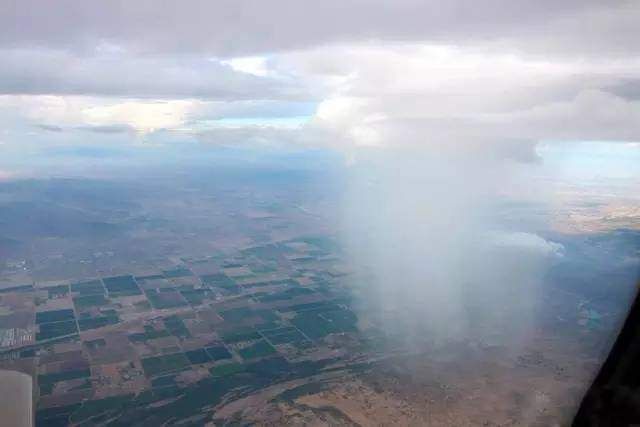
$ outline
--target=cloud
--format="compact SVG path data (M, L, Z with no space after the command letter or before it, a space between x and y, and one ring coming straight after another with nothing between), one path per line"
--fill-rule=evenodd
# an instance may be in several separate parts
M268 61L269 74L290 87L303 88L300 93L323 94L316 102L291 99L259 99L264 94L254 93L255 99L244 99L242 90L229 100L213 100L203 97L153 98L153 88L138 88L129 92L149 94L150 98L104 97L81 95L4 95L13 116L18 112L37 125L112 131L129 128L140 134L163 129L199 135L230 120L238 127L244 123L247 129L228 135L228 141L237 141L242 134L252 141L279 143L287 141L301 145L323 145L349 152L354 146L415 146L428 145L481 158L501 157L522 161L538 161L534 147L539 140L640 140L639 102L614 93L609 89L640 70L640 65L632 61L613 62L542 59L456 46L387 43L378 45L333 45L271 56ZM271 131L268 126L253 126L257 123L283 122L308 114L312 119L298 131L288 132ZM259 78L221 64L232 73ZM162 88L157 94L170 93L171 88ZM109 76L104 84L114 83L116 79ZM102 78L98 75L92 75L96 82Z
M111 125L105 125L83 126L79 126L74 129L84 131L91 132L95 133L108 134L129 133L134 132L134 128L128 125L120 124L115 124Z
M517 350L517 342L531 329L540 286L550 260L549 251L557 249L553 244L525 230L514 232L506 229L500 215L499 202L505 186L503 179L516 180L518 176L508 175L508 164L500 159L481 159L455 151L442 151L432 146L421 147L361 148L356 151L357 160L352 166L345 192L345 218L343 231L348 259L355 270L354 291L361 306L359 314L369 323L410 348L418 348L469 340L485 341L506 346L505 351ZM488 236L488 230L495 230L496 237Z
M43 130L51 132L61 132L65 130L62 127L54 125L41 124L37 124L36 127Z
M106 105L84 107L80 112L83 121L94 127L99 126L106 127L125 124L141 132L149 132L157 129L177 127L184 123L189 112L197 107L198 102L190 100L150 101L126 100L124 102L110 103Z
M562 244L546 240L542 237L532 233L522 232L512 232L510 233L502 232L500 233L496 233L490 237L495 244L505 248L518 249L535 253L539 253L543 256L560 257L564 256L565 249Z
M640 79L628 78L621 79L610 87L604 89L607 91L617 96L624 98L628 100L640 100Z
M13 135L8 142L25 145L24 136L37 130L49 143L54 143L53 134L69 134L74 131L90 132L108 137L128 136L133 143L139 142L138 136L165 129L175 134L182 133L186 138L222 127L249 128L246 133L256 133L270 127L299 127L315 110L315 103L292 101L264 101L260 100L218 101L205 101L194 99L182 99L160 100L78 96L0 95L0 123L5 124L5 131ZM261 137L262 141L271 137L265 134ZM29 137L30 142L34 142L34 137Z
M75 129L114 134L131 129L141 133L150 132L156 129L171 127L177 127L183 124L186 119L188 112L198 108L199 102L195 100L151 100L99 98L80 96L0 96L0 113L18 115L25 122L33 122L40 128L66 130ZM13 125L17 124L15 119Z
M561 2L517 0L488 0L480 6L473 0L435 1L398 0L393 2L381 0L330 0L312 3L275 0L267 3L257 0L230 0L211 2L200 0L163 2L161 6L150 0L132 2L121 0L89 5L81 0L65 0L54 5L32 0L6 3L0 21L3 31L0 37L0 46L52 46L63 49L93 50L98 46L107 51L122 49L145 53L174 53L195 52L229 56L249 56L261 53L305 48L336 42L357 42L371 40L422 41L473 45L491 44L501 48L547 54L629 55L637 52L639 7L632 1L569 0Z
M37 124L36 127L43 130L51 132L64 132L72 130L76 130L89 132L103 134L107 134L130 133L135 131L134 127L124 124L100 125L85 125L65 128L61 126L45 124Z
M267 57L254 56L252 57L239 57L233 58L229 60L225 60L220 63L228 65L233 69L237 71L258 76L265 76L269 73L267 65Z
M319 104L312 125L328 130L337 137L330 142L335 145L432 146L444 150L467 152L471 155L483 157L501 156L524 161L536 161L535 144L541 140L640 140L640 104L607 91L608 87L629 75L640 72L640 64L633 61L609 63L600 61L548 60L453 46L413 44L371 46L331 46L283 55L273 64L302 77L309 76L316 85L318 78L328 94ZM327 76L325 63L338 64Z
M105 130L128 126L140 134L162 129L193 134L206 132L213 122L233 118L245 122L251 140L282 139L303 144L318 143L348 151L354 146L430 145L479 157L501 157L536 162L534 146L538 140L593 139L639 141L638 106L633 89L640 64L631 54L637 51L638 26L633 23L640 9L627 1L591 1L543 2L492 0L480 7L469 0L446 2L403 0L396 2L330 1L313 4L269 3L246 0L234 2L164 2L162 8L151 2L112 2L90 6L76 0L64 0L64 7L21 2L9 4L0 20L4 30L0 36L0 92L12 97L14 107L37 125ZM276 132L251 126L268 117L314 115L304 132Z
M140 98L191 98L229 100L292 99L307 99L311 96L293 82L258 74L239 71L214 58L190 55L154 57L140 57L126 53L79 55L60 50L43 49L16 49L0 50L3 65L0 69L0 94L59 95L75 95Z

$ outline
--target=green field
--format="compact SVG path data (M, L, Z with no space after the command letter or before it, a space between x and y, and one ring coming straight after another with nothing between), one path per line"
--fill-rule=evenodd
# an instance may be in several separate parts
M281 255L287 252L291 252L291 249L285 246L278 244L268 244L263 246L258 246L242 250L241 252L246 256L254 256L263 260L275 260L279 259Z
M191 364L201 364L206 363L212 360L208 353L203 349L194 350L185 352L185 354Z
M355 330L357 318L350 310L337 309L339 310L325 311L320 312L314 311L307 311L299 312L291 322L301 331L307 336L313 339L317 339L332 333L349 332Z
M205 275L201 276L201 280L205 285L225 289L237 289L238 287L236 283L226 275L222 273L213 274Z
M295 344L306 340L303 334L295 328L291 327L285 327L267 331L263 331L262 333L272 344L276 345L280 344L291 343Z
M78 322L81 331L100 328L108 325L117 324L119 320L118 316L108 315L110 316L102 316L91 318L87 318L79 319Z
M40 330L36 335L36 340L40 341L61 336L73 334L78 332L75 320L66 320L68 321L63 321L40 324L39 326Z
M190 333L184 324L183 320L179 317L175 315L167 317L163 319L164 324L169 333L179 338L188 338L192 335Z
M186 301L182 298L181 294L176 291L172 290L159 292L154 290L148 290L144 293L146 293L147 298L153 307L157 309L161 309L178 307L187 305Z
M242 349L238 351L238 352L244 360L251 359L262 357L275 353L276 351L269 343L264 340L261 340L248 347Z
M91 376L90 370L87 368L85 369L75 370L69 371L38 375L38 384L40 388L41 394L48 394L52 392L54 385L58 382L80 378L87 378Z
M226 364L215 366L209 369L210 372L213 377L222 377L235 374L244 371L245 368L243 364L235 363Z
M238 342L256 340L261 338L260 334L252 328L243 328L235 331L223 334L222 338L224 342L229 344Z
M70 285L71 291L80 295L84 295L103 294L105 293L105 288L100 280L93 280L89 281L75 283Z
M189 361L183 353L176 353L172 354L146 358L141 360L142 365L146 376L149 377L162 373L169 372L182 369L190 365Z
M354 331L356 330L357 317L354 313L349 310L343 309L328 311L320 313L320 316L325 319L332 323L333 328L339 331L345 332Z
M239 307L241 308L236 308L224 311L219 314L227 321L232 323L241 321L246 318L254 315L253 311L248 307Z
M309 311L313 310L318 312L323 311L327 311L341 309L334 301L319 301L317 302L309 303L297 304L284 308L279 309L282 311L293 311L298 312Z
M104 398L102 399L85 401L76 411L72 412L70 420L75 424L92 417L105 413L117 414L119 410L132 400L134 396L132 393L127 395L123 395Z
M179 267L177 268L163 271L163 276L166 278L175 278L193 276L193 274L191 271L184 267Z
M102 306L108 304L109 302L104 296L103 294L94 294L92 295L87 295L75 297L73 299L74 304L77 309L82 309L97 306Z
M63 426L68 424L69 415L80 407L81 403L70 404L72 405L56 406L37 410L35 424L38 426L44 425L45 426Z
M105 287L109 293L109 295L117 297L124 296L138 295L142 294L137 284L133 278L133 276L127 275L123 276L117 276L105 278L103 280Z
M60 310L56 310L41 312L36 313L36 324L62 321L67 320L72 320L75 318L73 309L62 309Z
M163 275L159 274L155 274L155 275L135 276L135 280L139 283L144 282L142 281L154 280L163 279L164 277Z
M35 289L33 285L19 285L21 286L17 286L2 288L0 290L0 294L11 292L31 292Z
M281 292L274 293L266 295L260 298L260 301L265 302L269 302L292 299L297 296L300 296L312 294L316 291L307 288L303 288L298 286L299 287L292 287Z
M181 290L180 292L186 301L192 305L198 305L202 304L205 299L213 292L208 289L190 289L188 290Z
M159 378L154 378L151 383L152 387L156 388L157 387L161 387L174 386L176 385L175 376L176 375L166 375L168 376L157 377Z
M229 359L233 357L232 356L230 352L223 346L212 346L206 348L206 351L211 358L216 361L221 360Z

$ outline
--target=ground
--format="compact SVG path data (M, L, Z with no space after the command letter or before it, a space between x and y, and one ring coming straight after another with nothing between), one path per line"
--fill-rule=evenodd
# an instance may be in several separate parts
M67 223L63 214L51 219L49 231L26 232L20 215L6 219L15 225L0 224L0 235L22 243L2 255L0 274L0 367L19 370L33 376L37 425L168 425L176 423L282 425L436 425L566 425L607 351L624 314L630 290L627 274L634 269L640 235L631 228L575 232L576 221L552 235L568 249L561 263L551 269L525 334L513 341L510 330L490 316L479 316L472 303L464 314L473 320L466 333L435 340L424 330L395 321L397 313L365 308L359 296L366 287L345 256L335 225L335 207L325 195L301 191L299 185L237 184L231 181L174 184L102 184L105 198L91 197L95 182L32 182L27 195L56 204L57 192L77 192L54 209L85 212ZM0 187L5 201L26 198L20 187ZM602 260L624 258L624 270Z

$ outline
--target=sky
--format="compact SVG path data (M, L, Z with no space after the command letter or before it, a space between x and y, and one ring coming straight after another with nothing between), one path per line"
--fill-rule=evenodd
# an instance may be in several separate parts
M328 147L350 153L358 147L400 147L429 146L487 157L508 157L523 161L536 161L535 145L545 141L640 141L640 57L638 50L640 5L632 1L487 1L456 0L449 2L402 0L391 2L358 0L313 2L269 1L116 1L92 3L70 0L55 2L0 0L0 148L7 158L48 150L51 146L173 144L194 141L209 144L254 144ZM2 166L5 174L18 171L6 160Z

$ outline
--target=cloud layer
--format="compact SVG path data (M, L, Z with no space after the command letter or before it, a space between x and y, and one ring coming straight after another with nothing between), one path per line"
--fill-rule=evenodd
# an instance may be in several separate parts
M140 134L163 128L189 136L229 133L218 129L221 119L242 118L247 127L240 132L262 142L320 143L348 150L354 145L432 144L494 155L490 151L522 160L534 160L531 149L539 140L636 140L640 139L637 89L640 73L638 4L630 1L583 1L545 2L492 0L479 5L471 0L439 1L331 1L313 3L242 1L132 2L118 1L95 4L74 0L64 0L55 5L41 2L4 0L0 22L0 114L25 126L10 126L3 137L5 143L23 144L35 129L51 134L51 129L132 129L131 142L138 142ZM309 117L298 133L272 126L267 118Z
M53 46L64 49L94 50L96 46L115 46L138 52L167 53L202 52L215 55L234 56L305 48L335 42L356 42L364 40L424 41L455 44L491 44L505 48L558 53L610 55L637 53L638 9L634 1L615 1L575 0L563 1L491 0L479 5L474 0L432 1L400 0L396 1L332 0L311 3L277 0L266 3L258 0L220 1L164 1L161 5L151 0L132 2L121 0L90 5L80 0L65 0L47 6L36 0L18 1L5 0L0 23L0 46Z

